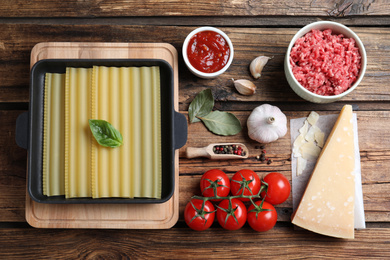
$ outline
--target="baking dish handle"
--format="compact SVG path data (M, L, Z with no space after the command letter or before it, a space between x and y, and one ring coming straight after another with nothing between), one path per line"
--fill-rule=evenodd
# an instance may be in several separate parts
M15 140L18 146L22 147L20 148L28 149L28 137L29 123L28 112L24 112L17 117L16 122L15 136Z
M174 139L175 145L175 149L178 149L182 147L186 144L187 140L187 130L188 132L187 125L187 120L185 116L175 111L174 114L174 135L175 141Z

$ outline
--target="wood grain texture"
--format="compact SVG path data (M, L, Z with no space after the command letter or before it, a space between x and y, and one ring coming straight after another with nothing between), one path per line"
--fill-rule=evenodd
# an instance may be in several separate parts
M270 0L262 1L235 0L221 1L214 0L208 1L194 1L186 0L164 1L154 0L148 1L126 0L114 1L89 0L81 1L74 0L66 1L58 1L52 0L43 2L38 0L27 1L19 0L15 1L9 0L5 0L1 6L0 11L0 16L5 17L103 17L121 16L123 17L132 16L245 16L257 16L261 15L268 16L298 16L302 15L317 16L330 16L339 17L361 15L387 15L390 10L390 5L387 1L361 0L319 0L315 1L305 0L296 2L287 0L275 1Z
M17 116L25 111L8 111L0 110L0 144L1 142L0 149L0 222L25 221L24 214L22 210L25 206L25 196L23 192L26 188L26 169L27 155L25 150L17 146L15 142L15 125Z
M154 258L178 259L189 258L250 259L266 257L273 259L327 258L366 259L371 258L390 259L390 194L390 138L388 129L390 117L389 87L390 75L388 50L390 45L390 2L381 0L347 0L259 1L243 0L213 1L103 0L3 0L0 7L0 120L0 259L145 259ZM211 168L221 168L231 176L242 167L254 169L261 175L271 171L280 171L290 179L289 135L266 146L267 154L274 162L270 165L260 164L255 158L259 151L244 132L236 136L224 138L210 134L201 123L190 125L188 146L204 146L212 142L227 141L249 143L251 157L245 160L213 161L203 158L187 160L183 157L185 147L180 150L180 183L179 222L170 230L33 229L25 222L26 164L27 152L14 143L16 117L27 108L29 100L29 71L30 51L36 43L48 41L99 42L169 42L179 51L180 111L185 114L190 102L200 90L211 88L216 98L215 109L233 112L244 123L252 109L266 102L280 107L289 119L305 116L312 110L324 114L337 113L345 103L350 103L358 113L359 138L367 229L356 232L355 240L334 239L305 231L295 231L289 220L291 213L291 198L277 208L279 221L274 229L266 233L256 233L246 225L239 231L227 232L216 223L206 232L192 232L183 221L184 207L192 195L199 194L199 181L202 173ZM368 58L368 67L365 78L355 92L338 102L320 105L303 101L290 90L283 73L283 59L288 44L294 33L306 24L321 20L329 20L342 23L352 28L359 36L366 47ZM184 38L194 28L208 25L221 28L232 38L235 49L234 63L224 75L213 80L202 80L192 75L185 66L180 54ZM264 70L263 77L256 81L258 93L251 97L244 97L236 93L231 82L231 77L251 79L247 67L252 59L259 55L274 56Z
M9 258L40 259L175 259L203 259L207 258L230 259L254 259L261 258L266 255L267 259L296 259L301 258L352 259L373 258L386 259L390 257L390 250L386 238L390 238L390 228L369 228L365 230L357 231L355 240L349 240L333 239L303 230L295 231L291 225L277 224L273 230L266 233L257 233L245 225L242 229L230 232L218 227L212 228L204 232L196 232L184 227L161 231L155 230L134 230L130 232L126 230L70 230L14 229L0 229L0 243L2 247L0 258L11 259Z
M270 165L259 162L255 157L260 154L260 150L256 148L257 144L249 139L246 133L246 127L237 136L225 137L213 135L200 123L189 125L188 144L179 150L180 159L179 214L179 220L183 221L183 213L185 205L194 194L200 195L199 182L202 174L209 169L216 168L222 169L231 176L243 167L253 169L261 176L272 171L282 172L291 182L291 165L289 160L291 156L289 131L286 136L275 142L266 145L267 156L273 161ZM366 216L366 222L390 222L390 176L386 173L390 172L390 134L386 127L390 125L390 111L358 111L359 144L361 157L363 192ZM24 211L24 205L26 177L26 152L14 144L14 126L16 118L22 111L8 111L0 110L0 116L3 120L0 126L0 143L6 144L0 150L0 211L0 221L7 222L25 222ZM206 158L185 159L185 150L186 146L206 146L211 140L218 142L241 142L246 144L249 149L250 158L243 160L210 160ZM292 205L291 196L286 202L278 206L279 221L289 221ZM307 116L310 111L284 111L289 119ZM232 111L241 121L243 126L251 111ZM336 112L319 111L320 116ZM185 111L180 111L185 115Z
M300 99L290 88L285 77L283 67L283 61L288 44L299 28L223 28L233 42L235 50L235 55L232 65L225 74L212 80L201 79L191 74L184 64L181 54L182 43L187 35L194 27L159 26L93 25L53 25L3 24L0 39L0 52L4 66L0 66L0 102L28 102L29 69L28 65L31 50L36 43L47 41L104 42L170 42L179 52L180 109L186 110L190 102L198 92L206 88L211 88L217 101L223 101L247 103L252 102L275 102L295 104L302 104ZM354 92L342 99L342 102L367 102L373 100L377 102L390 101L390 86L386 83L390 82L390 57L387 53L387 49L390 44L390 29L373 27L363 28L352 27L365 45L368 57L368 64L366 74L362 82ZM252 60L259 55L263 55L273 57L264 68L262 77L254 82L257 86L257 93L249 97L245 97L237 93L233 86L231 78L240 79L252 79L247 68ZM325 109L333 104L326 104ZM24 37L27 32L29 37Z
M323 16L325 17L309 16L231 16L227 17L219 16L191 16L191 19L185 16L166 16L162 17L146 16L116 17L101 17L97 18L93 17L67 17L63 18L53 17L28 17L28 24L41 25L128 25L176 26L198 26L233 27L248 27L281 28L302 27L310 23L318 21L333 21L341 23L347 26L357 27L382 27L390 25L389 16L373 16L365 15L363 16L339 17ZM13 17L11 18L4 18L0 17L0 24L26 24L26 18Z

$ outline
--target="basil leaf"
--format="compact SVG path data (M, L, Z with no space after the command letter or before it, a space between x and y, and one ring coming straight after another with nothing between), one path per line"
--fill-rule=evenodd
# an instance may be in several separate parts
M199 117L208 129L210 131L218 135L234 135L240 132L242 128L240 122L236 117L236 116L230 113L226 112L216 111L214 111L203 117Z
M90 119L89 122L90 128L92 132L93 135L98 143L103 146L108 147L114 148L119 146L122 145L123 139L121 133L116 129L108 122L104 120Z
M207 115L211 112L214 105L214 100L211 89L206 89L197 94L196 96L189 106L188 113L189 111L189 119L191 123L199 122L200 120L196 117L202 117Z

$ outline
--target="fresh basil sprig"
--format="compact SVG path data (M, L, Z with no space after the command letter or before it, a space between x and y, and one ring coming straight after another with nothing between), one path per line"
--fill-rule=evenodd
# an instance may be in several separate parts
M113 148L118 147L123 144L123 138L120 132L116 129L108 122L104 120L93 119L89 119L89 125L93 135L96 140L100 145Z
M227 112L216 111L212 111L214 104L214 99L212 93L210 89L206 89L197 94L197 95L191 103L188 110L189 114L189 118L191 123L198 122L201 120L208 129L210 131L215 134L227 136L228 135L235 135L241 131L242 127L239 121L234 114Z

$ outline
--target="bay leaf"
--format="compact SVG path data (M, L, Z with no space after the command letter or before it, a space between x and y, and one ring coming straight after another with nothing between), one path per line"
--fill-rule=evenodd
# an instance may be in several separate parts
M211 89L205 89L196 95L196 96L189 106L188 112L189 114L189 119L191 123L199 122L200 120L196 117L202 117L207 115L212 111L214 104L214 100Z
M240 132L242 128L240 121L237 119L235 115L228 112L215 111L211 111L208 115L201 117L199 117L208 129L210 131L214 133L214 134L227 136L228 135L234 135Z

